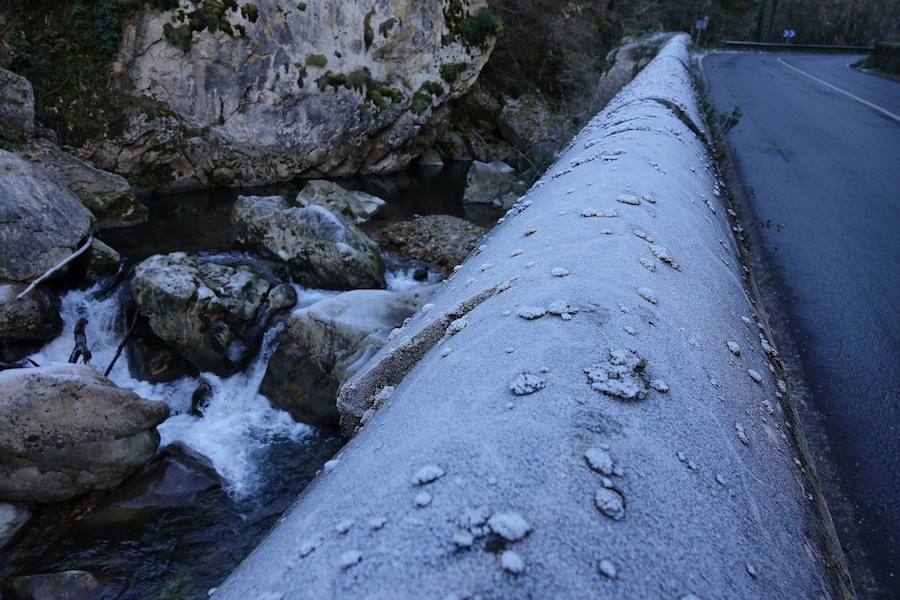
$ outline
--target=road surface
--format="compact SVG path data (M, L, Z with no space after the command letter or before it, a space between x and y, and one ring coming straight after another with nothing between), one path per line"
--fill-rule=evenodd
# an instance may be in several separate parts
M856 582L860 597L900 597L900 376L900 105L900 83L848 68L861 57L744 53L722 53L707 56L703 62L711 98L721 112L740 105L744 117L727 138L770 266L786 318L809 387L812 407L819 414L825 440L810 432L811 447L828 447L840 490L825 488L845 550L851 555L868 554L868 567L879 591ZM837 505L850 502L854 522Z

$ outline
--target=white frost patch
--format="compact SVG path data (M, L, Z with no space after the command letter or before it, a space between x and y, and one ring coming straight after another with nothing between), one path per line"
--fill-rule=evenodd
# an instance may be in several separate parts
M599 218L615 218L619 217L619 213L615 210L605 209L586 209L582 211L581 215L586 218L596 217Z
M626 350L610 350L606 364L596 364L591 367L584 369L592 389L622 400L639 400L645 397L647 390L647 384L644 379L644 371L646 367L646 361L634 352Z
M317 548L313 542L304 542L299 546L298 554L299 558L304 558L310 555Z
M450 355L453 351L450 347L446 347L441 350L440 355L443 359L444 358Z
M429 484L444 476L446 473L444 469L434 464L421 467L414 475L411 480L413 485L424 485Z
M584 453L584 457L590 468L597 472L607 476L613 475L614 471L614 462L609 452L601 448L593 447L587 449Z
M629 194L623 194L616 197L616 201L624 204L637 206L641 203L640 199L633 195Z
M533 227L529 227L524 230L523 233L524 236L530 236L537 232L537 229Z
M510 391L517 396L523 396L532 394L546 387L546 378L524 371L517 376L509 386Z
M447 329L447 333L452 336L457 334L463 330L468 325L468 321L464 318L460 318L450 323Z
M568 276L570 273L568 270L562 267L556 267L551 270L551 276L560 278Z
M596 508L604 515L616 521L621 520L625 515L625 499L617 489L604 487L596 492L594 499Z
M517 575L523 573L526 567L524 560L515 552L509 550L502 552L501 559L501 565L502 569L512 574Z
M660 379L652 379L649 384L651 388L662 393L667 393L670 389L669 385L664 381Z
M423 491L417 494L414 499L415 504L418 508L422 508L426 507L431 504L433 498L431 494L427 492Z
M376 517L369 520L368 524L371 530L376 531L380 530L386 525L387 519L383 517Z
M527 521L519 514L514 512L505 512L503 513L497 513L490 517L488 524L492 532L509 542L516 542L521 540L531 531L531 527Z
M523 254L524 250L522 249L516 249L512 251L510 255L511 257L515 257L520 255Z
M547 312L547 310L541 307L522 307L518 312L518 316L524 319L529 320L533 320L538 319L544 316Z
M468 531L458 531L453 534L452 541L458 548L466 548L471 547L474 542L474 538L473 534Z
M749 445L750 443L749 439L742 424L740 423L735 423L735 429L738 439L745 445Z

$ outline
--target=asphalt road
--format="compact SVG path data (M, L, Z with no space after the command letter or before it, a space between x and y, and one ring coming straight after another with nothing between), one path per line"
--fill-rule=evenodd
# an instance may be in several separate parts
M830 455L841 490L825 490L828 502L850 501L856 523L843 523L834 516L845 550L865 552L880 592L858 588L861 598L873 596L900 598L900 83L848 68L860 57L747 53L725 53L706 56L703 65L711 98L721 112L740 105L744 117L728 137L754 219L773 274L812 397L811 404L820 415L825 441L809 434L810 446L830 446ZM844 539L844 533L856 529L856 539Z

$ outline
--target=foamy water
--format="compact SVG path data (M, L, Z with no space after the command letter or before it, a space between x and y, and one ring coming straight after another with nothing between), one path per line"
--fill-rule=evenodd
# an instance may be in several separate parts
M277 335L281 326L277 326L266 333L258 356L245 371L228 377L221 377L211 373L201 373L198 378L186 377L172 382L153 384L133 378L129 371L126 351L122 352L109 376L116 385L134 391L144 398L163 401L170 407L172 416L158 427L161 437L161 447L178 442L206 457L225 482L226 489L234 498L244 498L251 495L261 485L267 447L276 439L299 440L313 432L312 428L294 421L286 412L273 408L267 399L258 393L270 357L277 347ZM106 370L127 330L118 292L103 298L99 298L100 286L70 291L61 298L61 315L64 325L62 333L30 358L40 365L67 361L74 344L74 326L81 317L87 318L86 336L92 355L91 366L102 374ZM388 290L400 291L432 282L437 276L431 273L427 282L414 281L412 268L387 273ZM202 378L210 384L209 403L201 417L190 415L191 396ZM339 292L306 288L294 285L298 296L297 309L335 295Z

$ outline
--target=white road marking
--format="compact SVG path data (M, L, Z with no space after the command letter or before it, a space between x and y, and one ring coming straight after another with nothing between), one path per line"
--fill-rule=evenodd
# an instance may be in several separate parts
M821 84L850 98L900 123L900 116L864 99L838 87L828 82L786 62L781 58L777 58L778 62L787 67L816 81Z

